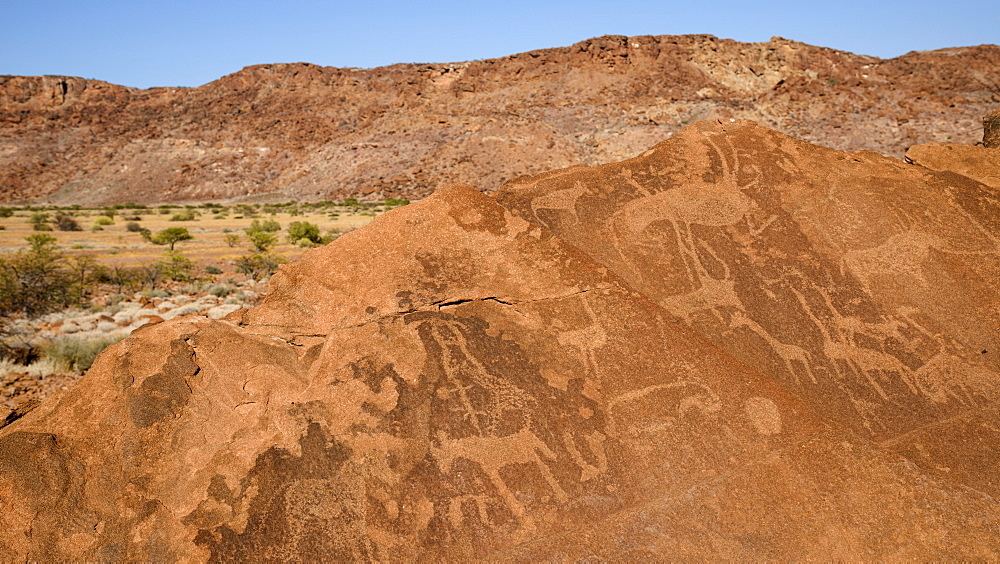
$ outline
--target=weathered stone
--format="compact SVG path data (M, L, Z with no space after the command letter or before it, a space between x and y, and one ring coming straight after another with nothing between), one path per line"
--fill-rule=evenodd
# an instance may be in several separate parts
M1000 151L985 147L944 143L926 143L910 147L906 153L906 161L934 170L952 172L965 176L996 189L1000 189Z
M358 560L775 559L997 559L1000 555L995 399L998 377L995 356L975 349L996 338L996 195L979 183L865 154L847 154L809 145L745 122L700 123L633 160L596 168L574 168L516 182L492 198L464 185L445 187L281 268L262 304L217 320L189 316L146 326L102 353L81 382L0 430L0 560Z
M1000 312L1000 254L1000 201L995 190L961 176L931 173L872 153L843 153L804 143L742 120L697 123L637 158L602 167L568 169L510 183L495 197L513 212L569 241L726 351L776 379L822 415L868 437L907 449L907 437L934 427L938 433L954 424L957 415L980 412L987 421L997 420L988 411L1000 395ZM999 437L987 424L976 428L983 441L968 446L977 453L938 459L928 453L928 472L950 467L954 478L983 472L991 495L1000 494L1000 471L987 462ZM927 452L952 452L931 446Z

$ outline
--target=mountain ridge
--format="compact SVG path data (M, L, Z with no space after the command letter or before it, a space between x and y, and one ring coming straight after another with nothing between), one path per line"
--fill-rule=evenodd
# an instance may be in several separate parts
M0 77L0 198L89 204L265 198L314 200L352 196L372 200L388 197L421 198L435 186L477 178L487 192L512 178L581 163L591 165L628 158L678 131L684 124L712 117L747 118L792 135L839 149L868 149L901 157L909 145L929 141L950 141L970 145L978 141L979 120L1000 97L1000 47L989 45L917 52L885 60L777 38L761 43L744 43L704 36L603 36L568 46L462 63L399 64L371 69L343 69L299 63L253 65L198 87L137 89L83 79L60 77Z

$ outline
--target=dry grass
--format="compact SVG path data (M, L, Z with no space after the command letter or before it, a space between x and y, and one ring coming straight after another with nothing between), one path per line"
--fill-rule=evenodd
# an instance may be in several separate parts
M139 233L126 231L126 223L131 222L120 215L115 217L113 225L104 226L102 231L89 231L98 216L98 210L79 210L75 218L84 230L73 232L51 231L44 232L56 238L60 247L70 256L89 256L107 265L137 266L154 262L162 258L166 247L147 243ZM193 240L178 243L175 249L202 266L215 266L228 271L230 261L247 253L251 246L244 236L238 246L230 247L226 241L226 235L232 233L242 235L245 228L249 227L254 218L237 218L238 213L231 213L224 219L214 219L212 210L198 209L202 216L193 221L171 221L171 215L184 210L170 210L170 214L161 215L154 207L151 213L144 214L137 223L155 233L169 227L184 227L194 236ZM333 229L343 233L362 227L374 219L370 212L353 213L340 207L338 218L331 218L328 213L309 212L295 217L287 213L261 214L257 219L261 221L272 219L280 223L279 243L273 251L291 261L297 258L306 250L286 241L287 225L296 221L305 221L318 225L323 233ZM13 217L0 218L0 252L8 252L26 247L25 237L36 234L27 218L34 212L18 210Z

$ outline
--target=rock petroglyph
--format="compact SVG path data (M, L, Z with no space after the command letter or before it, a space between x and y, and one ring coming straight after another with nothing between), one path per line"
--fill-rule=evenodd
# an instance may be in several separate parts
M742 120L701 121L629 161L518 178L490 197L466 185L449 185L281 268L261 305L217 319L187 315L144 327L103 353L80 383L0 429L0 561L258 561L602 560L1000 559L1000 420L996 406L1000 387L997 237L1000 194L973 177L815 146ZM472 64L437 82L459 85Z

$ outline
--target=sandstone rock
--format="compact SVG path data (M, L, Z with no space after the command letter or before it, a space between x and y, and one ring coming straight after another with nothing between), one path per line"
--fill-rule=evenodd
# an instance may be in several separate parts
M0 430L0 560L504 560L825 559L996 559L1000 554L1000 509L996 501L996 359L971 350L995 336L995 193L963 177L926 171L871 154L847 154L802 143L746 122L700 123L635 159L614 165L558 171L509 185L494 199L460 184L396 210L281 269L260 306L217 320L190 316L144 327L103 353L80 383ZM601 49L615 66L627 48L613 43Z
M983 145L988 148L1000 148L1000 107L986 115L983 120L984 132L983 141Z
M220 319L242 308L242 306L237 304L225 304L217 306L208 309L204 314L211 319Z
M906 153L907 161L933 170L954 172L980 182L993 188L1000 189L1000 150L976 146L960 145L948 143L927 143L910 147Z
M970 414L980 447L971 459L931 447L921 459L930 473L945 467L1000 495L1000 473L995 465L983 463L1000 444L990 406L1000 397L1000 356L1000 260L998 256L1000 201L996 191L959 175L934 173L868 152L843 153L801 142L745 121L700 122L631 161L592 168L576 168L513 181L495 196L505 207L575 245L729 353L776 379L819 413L863 435L907 450L947 428L962 414Z

